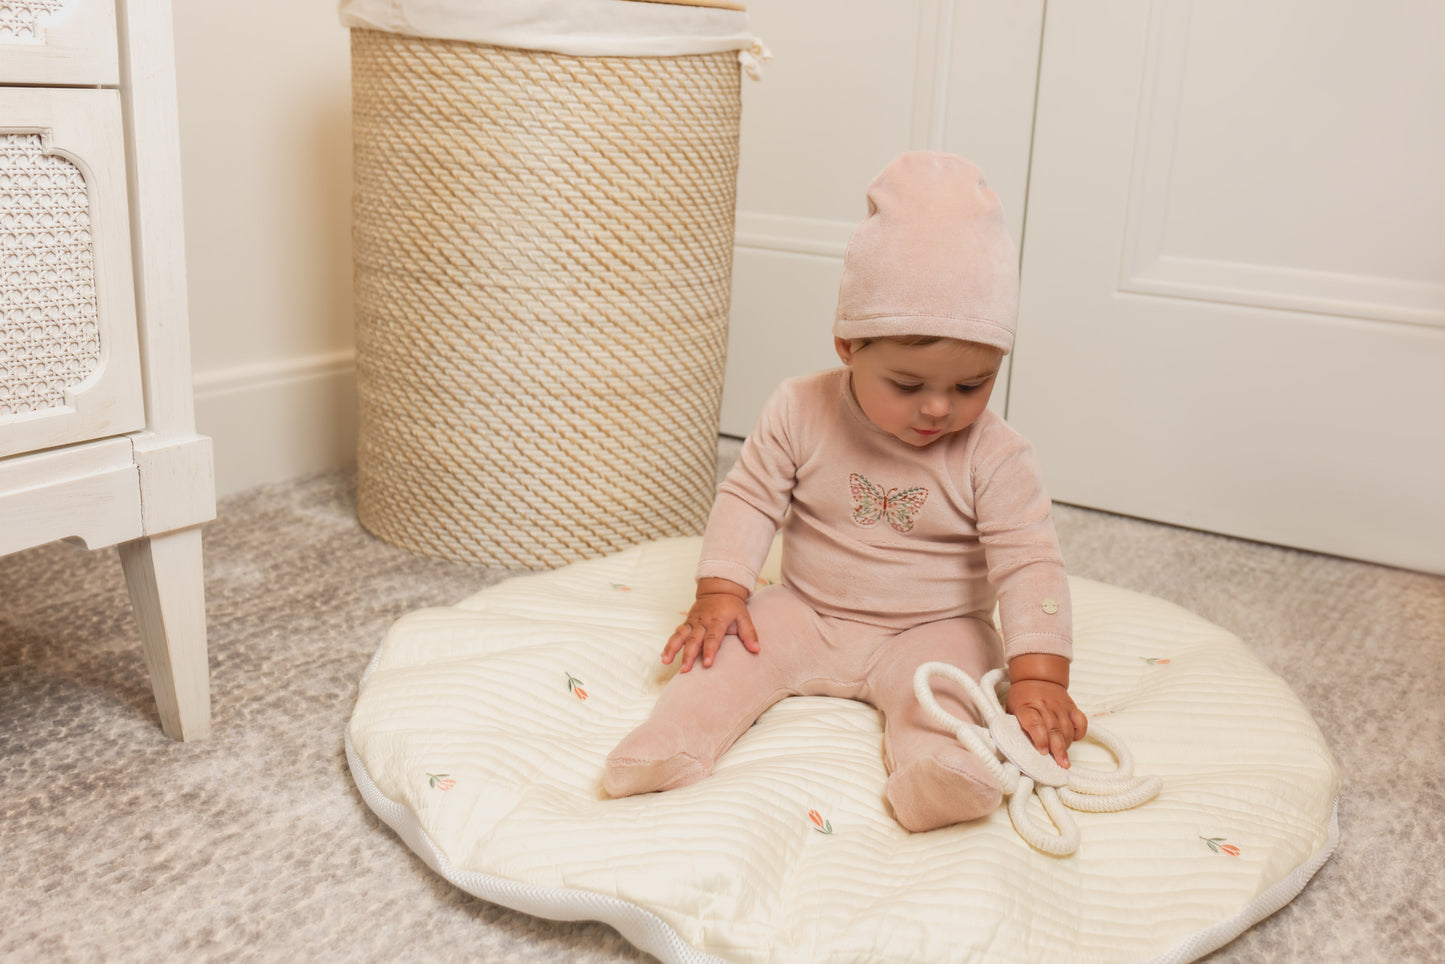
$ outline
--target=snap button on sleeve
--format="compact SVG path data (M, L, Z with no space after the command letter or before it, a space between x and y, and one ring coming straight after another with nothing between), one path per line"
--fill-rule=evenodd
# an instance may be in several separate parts
M1041 608L1044 613L1052 615L1057 613L1059 609L1059 605L1057 601L1051 598L1047 598L1042 601Z

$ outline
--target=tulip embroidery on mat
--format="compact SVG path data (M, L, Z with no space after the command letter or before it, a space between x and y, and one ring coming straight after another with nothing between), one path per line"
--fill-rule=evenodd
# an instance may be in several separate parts
M830 821L825 820L817 810L809 810L808 817L817 832L827 835L832 835L834 831Z
M1200 837L1214 853L1232 856L1240 856L1241 852L1240 848L1234 845L1225 842L1227 838L1205 838L1201 835Z
M588 699L588 695L583 686L582 681L574 677L570 673L566 673L568 689L577 699L584 701Z
M442 791L448 791L456 786L456 781L447 774L434 774L428 773L429 782L431 787Z
M1145 657L1141 658L1150 666L1170 664L1170 659L1166 658L1156 658Z

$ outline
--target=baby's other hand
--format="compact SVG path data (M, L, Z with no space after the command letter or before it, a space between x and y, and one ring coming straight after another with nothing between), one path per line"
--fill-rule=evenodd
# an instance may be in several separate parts
M1070 763L1066 752L1073 741L1083 738L1087 730L1087 718L1077 707L1065 686L1055 682L1026 679L1011 684L1006 701L1007 712L1013 714L1040 754L1050 754L1061 767L1068 768Z
M702 587L684 622L678 626L667 642L662 652L662 663L669 664L680 651L682 658L679 672L689 672L700 655L704 669L711 666L724 639L729 635L736 635L749 652L759 653L757 633L747 608L745 596L737 594L730 589L717 592L708 592ZM736 587L745 594L746 590Z

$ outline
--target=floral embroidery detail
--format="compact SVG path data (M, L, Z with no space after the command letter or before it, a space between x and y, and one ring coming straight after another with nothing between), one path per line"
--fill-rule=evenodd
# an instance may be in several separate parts
M913 528L915 515L920 511L929 494L926 487L916 486L901 491L896 488L885 490L859 474L854 473L849 476L850 489L854 504L852 516L855 523L863 527L872 527L883 517L896 532L905 533Z
M773 580L760 577L757 581L754 590L756 592L774 584Z
M582 681L574 677L570 673L566 673L568 689L577 699L584 701L588 699L588 695L583 686Z
M815 831L829 836L835 833L830 821L825 820L816 809L808 811L808 818L814 825Z
M1236 857L1241 855L1240 847L1224 842L1228 839L1223 837L1215 838L1205 838L1201 835L1199 839L1203 840L1212 852Z
M1144 662L1150 666L1170 664L1171 660L1167 658L1157 658L1143 657Z
M632 587L624 584L616 583L610 583L611 588L620 591L632 591Z
M443 791L448 791L456 786L456 781L444 773L438 774L427 773L431 788Z

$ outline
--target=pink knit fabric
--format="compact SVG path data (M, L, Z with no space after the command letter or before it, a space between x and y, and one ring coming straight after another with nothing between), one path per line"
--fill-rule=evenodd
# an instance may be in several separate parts
M853 232L846 253L833 334L847 339L900 335L942 336L994 346L1008 353L1012 348L1018 304L1018 256L1006 226L1001 204L975 164L953 155L935 152L913 152L900 155L883 170L867 189L868 215Z
M724 482L707 528L697 576L721 577L752 588L777 528L784 532L783 582L820 614L901 630L927 622L966 615L990 617L997 598L1007 660L1030 652L1072 657L1068 583L1032 446L990 411L969 428L922 448L908 445L870 423L852 396L847 368L786 381L768 402L737 463ZM873 486L885 507L876 516L859 502L874 499L855 477Z
M704 537L697 577L727 579L751 591L778 529L783 531L782 583L748 600L760 650L750 654L736 638L725 639L711 668L699 665L671 679L648 720L627 736L608 757L603 785L614 797L681 787L708 776L719 756L773 703L789 695L822 695L866 700L883 712L887 797L901 825L918 832L982 816L997 807L1002 792L978 760L920 710L911 678L919 665L936 658L976 674L1028 653L1072 657L1070 596L1046 497L1030 444L987 409L969 426L917 447L873 424L853 393L850 368L841 368L787 381L772 395L719 492ZM895 159L868 189L869 213L848 246L834 332L841 339L928 334L1011 349L1018 294L1016 256L997 200L974 165L950 155L920 152ZM967 696L941 685L938 695L968 715ZM998 603L1003 645L991 624Z
M999 805L1002 790L958 740L924 715L913 692L913 674L924 661L941 660L976 675L1022 654L1072 656L1068 587L1045 496L1029 444L989 411L967 428L924 447L911 446L875 426L857 405L846 368L789 380L770 399L719 493L704 539L698 576L725 578L752 589L778 527L783 529L782 585L765 588L747 603L759 636L759 653L748 653L735 637L725 640L712 667L698 666L671 679L649 717L614 748L604 769L603 786L613 797L678 788L707 777L720 757L770 705L788 695L821 695L865 700L883 715L887 798L901 826L921 832L986 815ZM955 683L934 688L962 719L973 709ZM990 621L996 597L1003 627L1003 646Z

